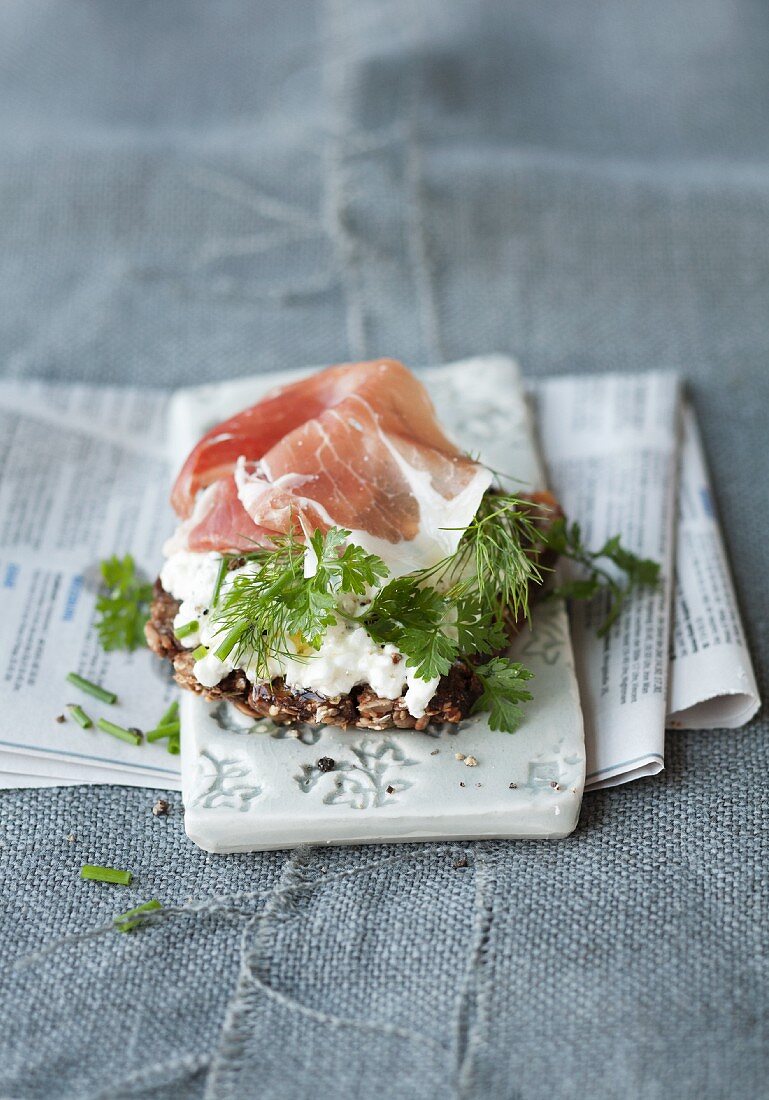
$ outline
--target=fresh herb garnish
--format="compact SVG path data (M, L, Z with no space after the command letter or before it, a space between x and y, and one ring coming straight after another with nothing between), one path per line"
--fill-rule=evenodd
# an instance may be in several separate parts
M118 725L104 718L99 718L96 723L97 728L107 733L116 738L138 746L142 741L142 733L134 728L128 729Z
M623 601L634 586L656 583L660 571L656 563L636 557L622 547L619 538L609 539L599 551L591 552L582 543L579 525L567 526L550 505L500 491L488 494L460 539L457 552L428 569L387 580L389 572L383 560L348 542L350 531L340 528L314 532L305 545L292 534L276 537L271 548L243 555L253 570L238 574L227 588L223 584L231 559L223 558L211 607L219 641L214 651L219 659L247 660L257 679L269 680L281 658L303 659L319 648L325 632L341 619L363 626L376 643L395 645L417 677L427 681L447 674L457 659L492 657L487 663L472 664L484 690L474 709L489 711L490 728L512 732L520 724L523 704L532 698L525 684L532 675L518 663L497 655L508 645L508 623L528 617L530 590L543 582L541 558L548 551L573 559L588 570L587 577L558 586L553 594L575 598L590 598L603 588L610 590L610 614L598 633L605 633L616 619ZM339 604L343 592L363 596L373 590L373 597L355 613ZM626 573L627 583L622 584L598 560L604 559ZM314 558L314 575L305 577L305 557ZM151 738L161 737L162 722ZM203 656L202 646L192 656Z
M96 625L101 645L106 651L121 650L132 651L145 645L144 628L149 612L149 604L152 597L152 586L140 580L137 574L133 557L129 554L120 559L115 555L99 563L106 591L97 598L96 609L99 615Z
M162 716L157 726L161 726L174 722L178 719L179 711L179 704L178 700L174 700L169 706Z
M538 550L542 541L541 528L536 524L537 511L541 506L515 495L498 492L485 495L478 510L461 538L451 571L456 577L471 571L470 589L476 592L485 610L500 618L508 608L516 619L528 617L531 585L542 585L542 576L537 564Z
M602 591L607 592L609 603L607 615L597 631L599 637L605 636L617 619L629 594L637 588L657 586L661 570L659 564L649 559L643 559L622 547L619 535L608 539L598 551L591 551L583 543L580 525L576 522L569 524L561 517L552 524L544 537L548 548L558 555L569 559L584 568L585 575L563 583L552 590L551 595L569 599L590 600ZM625 584L618 580L616 574L599 563L602 558L625 574Z
M457 634L457 645L459 654L470 655L478 654L487 655L495 653L505 648L509 642L503 619L484 606L482 601L477 595L469 594L456 599L456 620L454 624Z
M291 534L274 538L273 547L247 555L247 560L259 567L252 572L239 574L220 600L214 619L219 626L218 634L224 638L214 652L222 660L235 653L236 660L248 652L258 678L271 679L269 659L298 656L296 650L288 648L289 638L317 650L327 629L337 622L337 595L343 593L361 594L388 573L380 559L351 544L341 550L351 533L341 528L332 528L324 534L317 530L310 540L317 567L311 578L304 575L305 546Z
M497 653L508 643L503 621L510 609L515 616L528 614L529 584L542 582L536 560L540 540L531 505L516 496L501 494L486 501L461 539L458 552L427 570L392 579L377 591L371 603L358 616L346 615L337 604L340 593L363 595L387 578L388 570L383 560L348 542L350 532L340 528L314 532L308 541L316 564L313 577L305 577L305 545L290 534L276 539L272 548L245 555L255 566L253 572L239 574L220 598L214 619L222 639L214 653L220 660L248 658L258 678L271 679L271 660L308 655L320 646L325 631L342 617L362 625L376 642L395 645L418 678L428 680L447 674L456 658ZM511 714L523 698L516 682L506 713ZM494 680L495 699L503 701L506 679Z
M67 704L68 710L75 721L84 729L92 728L93 722L89 715L77 704Z
M84 879L122 885L130 885L133 877L132 873L128 870L124 870L98 865L82 865L80 875Z
M99 685L88 680L76 673L71 672L66 675L66 680L84 692L96 698L105 703L112 704L117 703L117 695Z
M407 667L413 668L419 678L427 680L447 674L454 660L461 656L492 653L508 644L503 626L484 605L479 593L443 594L435 588L420 584L419 574L392 579L377 595L360 620L375 641L393 644L405 655Z
M177 721L157 728L146 733L145 737L148 743L152 743L158 741L167 739L167 743L166 748L168 753L178 755L180 751L180 723Z
M180 733L180 724L177 720L176 721L161 725L151 730L145 732L145 738L148 743L151 743L171 737Z
M155 898L113 918L113 922L118 932L127 933L147 922L148 918L147 914L162 909L162 904Z
M532 678L533 674L519 663L500 657L495 657L487 663L476 666L474 670L482 684L483 692L473 707L473 713L488 711L488 721L491 729L507 732L515 732L523 717L522 703L530 701L534 696L522 685Z
M542 537L535 520L535 504L510 494L499 493L486 496L474 518L463 533L456 553L427 570L394 579L379 592L363 616L364 626L375 640L395 644L419 677L427 680L447 673L457 657L493 654L506 647L508 640L503 621L511 612L514 618L528 616L530 585L543 583L537 560Z
M227 572L228 572L230 559L226 555L221 558L219 563L219 567L210 605L213 610L217 607L222 584Z
M179 708L178 700L174 700L161 717L157 727L145 733L145 740L149 743L167 739L166 751L177 756L180 751L180 731Z
M362 547L346 542L352 532L333 526L326 534L316 531L309 540L317 563L315 575L312 579L312 586L324 590L328 589L334 592L346 592L363 595L369 587L373 587L388 575L389 570L380 557L366 552Z
M414 668L418 677L427 680L446 673L450 667L456 652L456 643L449 638L443 629L450 605L449 601L434 588L421 585L417 574L393 579L379 591L360 620L371 637L379 643L396 645L406 658L406 666Z

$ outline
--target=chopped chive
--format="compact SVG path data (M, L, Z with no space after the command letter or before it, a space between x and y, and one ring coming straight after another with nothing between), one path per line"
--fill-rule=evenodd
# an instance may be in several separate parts
M206 646L200 645L193 651L192 655L195 660L199 660L203 658L208 655L208 650Z
M117 702L117 695L86 679L73 672L69 672L66 677L67 681L71 683L83 691L106 703L113 704Z
M195 632L199 629L199 624L197 620L195 620L187 623L174 630L175 637L180 640L184 639Z
M66 704L71 715L74 719L82 728L87 729L93 727L93 721L85 711L77 704Z
M170 705L159 721L158 726L162 726L176 720L178 716L179 708L179 704L178 700L174 700Z
M215 652L215 656L220 660L224 660L228 657L239 640L245 632L249 629L250 623L246 622L236 627L226 635L224 640Z
M96 724L99 729L117 738L136 745L140 744L142 740L142 736L139 731L122 727L103 718L99 718Z
M180 751L180 739L178 733L171 736L168 741L167 750L170 754L179 755Z
M225 576L228 570L228 558L222 557L220 561L217 577L210 604L212 609L216 608L222 584Z
M151 743L179 733L180 727L180 723L177 721L163 724L152 730L146 732L145 737L147 742Z
M124 933L130 932L134 928L145 922L143 914L162 909L162 905L156 898L112 918L117 931Z
M130 871L95 865L83 865L81 868L81 878L88 880L124 885L130 885L133 877Z

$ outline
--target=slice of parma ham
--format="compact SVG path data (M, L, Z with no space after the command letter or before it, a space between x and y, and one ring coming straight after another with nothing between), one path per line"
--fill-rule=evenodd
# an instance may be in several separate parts
M258 548L270 545L270 532L255 523L246 511L239 497L234 477L230 474L213 483L199 493L191 515L183 521L165 547L166 555L181 550L203 553L212 551L246 553Z
M467 456L442 432L426 389L403 365L391 359L340 365L271 392L263 400L212 429L191 452L175 483L171 503L183 519L189 549L244 549L244 539L262 539L266 532L311 531L337 525L349 529L355 542L380 555L396 575L429 566L453 552L491 482L492 474ZM247 530L234 498L242 507L252 527ZM201 512L201 504L210 496L216 499Z

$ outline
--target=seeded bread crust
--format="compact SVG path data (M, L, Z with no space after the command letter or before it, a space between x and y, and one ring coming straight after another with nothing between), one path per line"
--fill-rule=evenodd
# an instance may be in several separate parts
M179 602L166 592L158 579L155 583L150 618L144 630L150 648L160 657L172 661L176 683L212 701L226 699L247 715L258 718L267 717L281 725L301 722L378 730L395 728L421 730L435 723L457 723L469 715L482 690L480 682L469 666L458 660L441 680L423 718L416 719L408 711L403 697L393 700L380 697L367 685L354 688L350 693L330 698L314 692L288 688L280 677L267 684L252 685L242 671L235 670L213 688L205 688L195 678L193 652L180 646L173 633L173 622L180 606Z

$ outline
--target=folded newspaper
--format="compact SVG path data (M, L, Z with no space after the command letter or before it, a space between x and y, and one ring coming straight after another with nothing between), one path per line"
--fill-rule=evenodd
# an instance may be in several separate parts
M149 578L157 573L159 550L173 523L167 497L176 458L169 447L175 401L162 391L7 381L0 383L0 559L0 661L3 722L0 726L0 788L107 783L180 790L179 762L158 743L137 747L57 719L72 701L64 676L70 671L108 685L119 697L110 714L118 724L150 728L175 695L164 664L143 649L131 654L104 652L97 641L95 603L99 587L99 560L113 553L131 553ZM611 631L601 639L595 632L605 608L601 599L572 608L572 633L585 723L588 789L627 782L663 769L665 728L737 728L757 712L759 700L692 410L683 405L676 376L654 371L648 374L565 377L538 383L530 392L551 484L570 519L580 522L587 545L598 545L617 532L629 549L662 563L662 585L634 595Z

